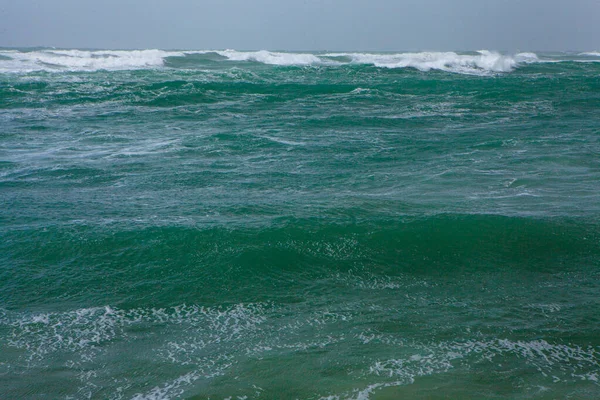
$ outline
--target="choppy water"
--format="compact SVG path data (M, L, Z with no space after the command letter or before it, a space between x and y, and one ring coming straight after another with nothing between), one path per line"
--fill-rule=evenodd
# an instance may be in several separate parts
M293 53L218 51L100 51L0 48L0 398L195 399L389 399L486 398L509 399L599 398L600 390L600 54L396 53Z

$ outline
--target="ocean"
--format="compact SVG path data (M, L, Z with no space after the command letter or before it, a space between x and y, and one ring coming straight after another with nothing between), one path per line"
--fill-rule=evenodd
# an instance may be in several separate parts
M599 399L600 393L600 53L418 52L414 53L139 50L0 49L0 399Z

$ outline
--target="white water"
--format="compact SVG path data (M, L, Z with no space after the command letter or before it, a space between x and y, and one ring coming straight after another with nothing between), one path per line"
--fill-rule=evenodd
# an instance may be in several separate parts
M253 61L273 65L314 65L323 63L323 60L317 56L312 54L273 52L263 50L254 52L243 52L232 50L227 50L223 51L216 51L216 53L233 61Z
M56 72L73 71L126 70L166 68L168 58L186 57L205 54L213 54L224 58L223 62L252 62L282 66L340 65L357 64L371 65L382 68L412 68L422 71L436 70L464 74L484 75L510 72L526 63L546 62L533 53L520 53L513 55L504 55L497 52L482 50L476 53L464 54L452 52L374 53L362 52L324 53L299 53L275 52L263 50L255 51L215 50L181 51L147 50L99 50L95 51L50 49L27 51L0 49L0 73L25 73L39 71L52 71ZM587 56L596 56L600 53L581 53Z
M414 68L422 71L439 70L458 73L475 74L494 72L509 72L518 66L519 62L530 62L538 58L534 53L522 53L513 57L502 55L500 53L483 50L476 55L464 55L453 52L430 52L408 53L384 54L362 53L333 53L327 55L333 57L349 57L353 63L364 64L371 64L378 67L393 68Z
M25 52L10 50L0 50L0 56L8 59L0 59L0 72L62 71L86 71L109 70L124 70L146 68L154 68L162 66L166 57L175 56L184 56L183 52L170 52L159 50L152 50L112 51L52 50L30 51Z

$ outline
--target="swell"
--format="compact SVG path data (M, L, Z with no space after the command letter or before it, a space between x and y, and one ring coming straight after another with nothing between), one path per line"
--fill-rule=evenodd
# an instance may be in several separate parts
M68 304L72 302L89 306L104 304L138 306L150 303L165 306L183 303L220 304L241 301L294 301L307 290L337 274L346 273L357 268L387 279L404 274L440 279L498 271L550 274L580 271L598 272L600 251L600 226L589 220L561 218L542 219L491 215L442 214L433 216L375 219L363 222L323 221L315 218L279 220L272 225L252 228L232 225L207 227L159 226L140 228L118 224L100 226L84 225L47 226L43 229L16 229L2 232L2 246L0 300L8 307L41 307L49 303Z
M489 215L446 214L396 219L370 219L364 222L318 219L288 219L263 227L234 226L206 227L69 224L3 231L0 240L0 343L6 363L0 364L0 394L38 394L52 398L60 396L126 398L228 397L242 394L252 399L277 397L366 399L373 395L414 398L416 393L431 393L437 381L459 398L480 397L481 384L493 388L503 379L517 379L517 384L507 384L499 398L515 398L523 393L523 384L537 391L541 384L555 397L597 398L599 356L597 298L600 279L600 224L591 220L518 218Z

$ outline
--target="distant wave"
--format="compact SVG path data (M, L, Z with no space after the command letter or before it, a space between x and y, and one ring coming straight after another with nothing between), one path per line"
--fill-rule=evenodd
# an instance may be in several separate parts
M329 56L338 57L336 56L349 57L353 63L364 64L371 64L378 67L393 68L407 68L411 67L422 71L437 70L459 73L475 74L479 74L483 72L509 72L516 68L520 62L526 62L537 61L537 56L532 53L522 53L512 57L485 50L480 50L477 55L463 55L452 52L431 52L409 53L383 54L361 53L339 53L329 54Z
M122 70L145 68L153 68L163 66L166 57L175 56L185 56L183 52L171 52L159 50L104 51L60 50L23 51L0 50L0 72L22 72L67 70L72 71Z
M600 52L596 51L591 51L593 52L584 52L579 54L579 55L584 56L600 57Z
M96 51L47 49L39 50L16 50L0 49L0 73L24 73L38 71L83 71L151 69L176 67L178 58L197 57L190 59L191 63L213 61L251 62L282 66L317 66L370 65L382 68L412 68L422 71L435 70L463 74L485 75L510 72L524 64L542 62L535 53L520 53L513 55L504 55L497 52L482 50L475 53L463 54L452 52L411 52L389 53L352 52L334 53L298 53L265 51L208 50L186 51L143 50L100 50ZM592 51L581 55L600 55ZM191 65L187 62L186 69Z
M507 56L494 52L483 50L474 55L463 55L452 52L387 53L331 53L321 54L272 52L263 50L255 52L243 52L232 50L214 52L232 61L252 61L275 65L330 65L363 64L386 68L413 68L423 71L438 70L457 73L476 74L495 72L511 72L519 63L534 62L539 58L533 53L521 53L514 56Z
M252 61L274 65L312 65L321 64L327 62L317 55L306 53L295 53L273 52L263 50L254 52L243 52L232 50L226 50L224 51L216 51L216 53L233 61Z

